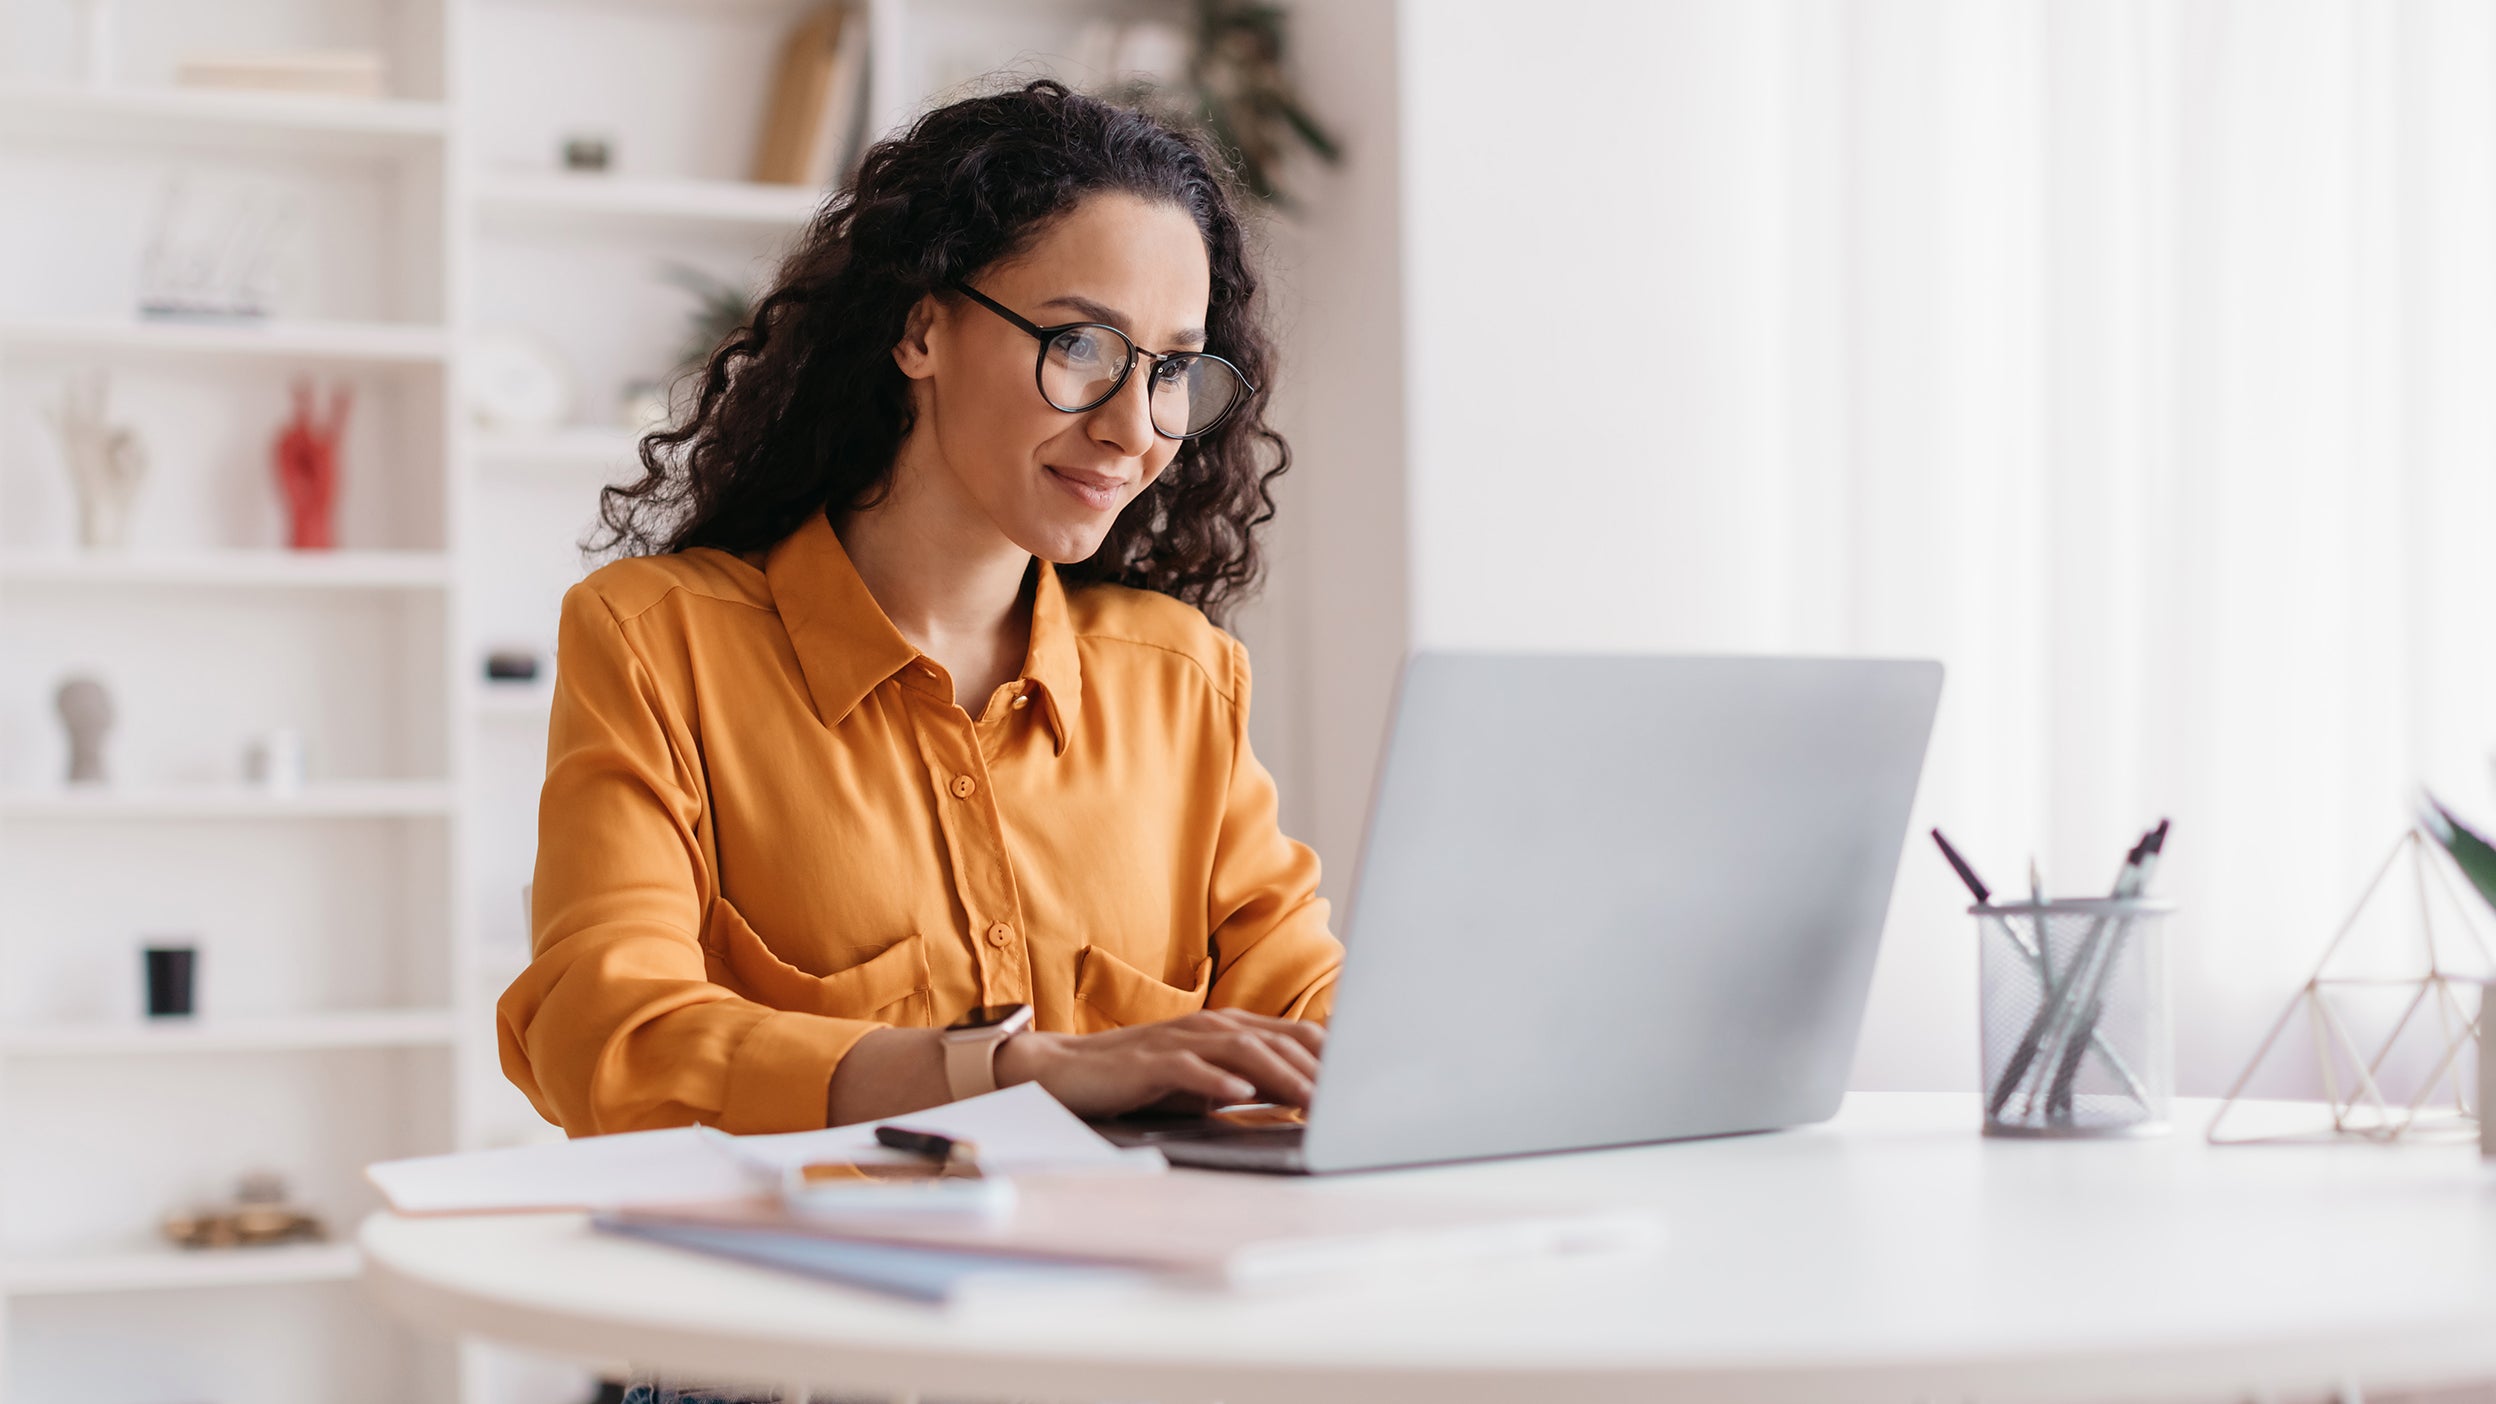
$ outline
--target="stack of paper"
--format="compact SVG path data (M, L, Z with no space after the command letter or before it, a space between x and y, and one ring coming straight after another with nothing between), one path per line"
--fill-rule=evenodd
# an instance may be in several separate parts
M793 1213L761 1201L623 1211L599 1217L600 1228L850 1280L900 1264L942 1296L992 1274L1023 1276L1045 1268L1076 1271L1097 1279L1153 1281L1189 1287L1264 1289L1335 1279L1401 1274L1493 1259L1611 1250L1653 1242L1659 1227L1648 1210L1533 1209L1480 1202L1420 1199L1375 1184L1352 1187L1260 1176L1181 1172L1140 1182L1061 1174L1018 1176L1015 1209L1007 1217Z
M876 1143L872 1124L785 1135L732 1137L701 1127L597 1137L549 1145L380 1163L367 1170L394 1210L407 1215L589 1208L600 1230L932 1301L955 1300L988 1288L1098 1286L1263 1287L1507 1257L1621 1248L1654 1240L1658 1226L1646 1211L1597 1212L1417 1198L1396 1188L1195 1172L1169 1174L1158 1151L1114 1147L1033 1083L893 1119L895 1124L976 1143L982 1174L1012 1176L1011 1210L998 1214L928 1212L902 1187L890 1206L792 1212L777 1195L787 1170L814 1162L912 1162Z

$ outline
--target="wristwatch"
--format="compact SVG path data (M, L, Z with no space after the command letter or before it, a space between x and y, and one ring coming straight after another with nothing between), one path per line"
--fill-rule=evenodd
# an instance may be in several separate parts
M995 1052L1007 1039L1029 1027L1034 1013L1028 1004L976 1006L941 1032L947 1081L951 1098L957 1100L998 1090L994 1070Z

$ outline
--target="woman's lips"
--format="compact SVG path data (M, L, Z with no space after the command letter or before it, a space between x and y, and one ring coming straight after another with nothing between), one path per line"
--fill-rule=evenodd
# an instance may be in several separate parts
M1124 484L1121 480L1080 475L1044 465L1052 479L1078 500L1096 511L1114 510L1118 506Z

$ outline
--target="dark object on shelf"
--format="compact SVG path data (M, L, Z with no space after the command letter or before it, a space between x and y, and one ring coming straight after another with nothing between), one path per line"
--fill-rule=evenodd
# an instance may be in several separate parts
M152 1018L192 1016L195 1012L195 993L198 947L190 945L145 947L143 955L148 1016Z
M533 681L539 676L540 660L535 651L507 649L489 652L485 661L485 675L491 681Z
M1330 166L1341 162L1341 144L1311 115L1285 71L1289 15L1286 6L1265 0L1196 0L1192 50L1184 87L1160 87L1148 82L1129 84L1111 95L1175 122L1200 128L1230 157L1243 184L1258 199L1286 208L1294 203L1276 179L1292 147L1302 147Z
M233 1202L168 1215L161 1226L167 1238L186 1248L207 1249L266 1245L300 1241L325 1241L329 1235L323 1222L308 1210L287 1203L287 1187L282 1177L270 1172L255 1172L241 1177Z
M576 135L565 138L562 148L562 164L566 170L581 172L603 172L610 169L612 153L611 143L604 136Z
M105 738L115 719L112 697L102 682L92 677L78 676L64 680L56 692L56 706L68 735L69 751L68 783L75 785L99 785L106 781L103 748Z
M344 382L332 387L327 418L315 416L313 385L308 379L298 379L292 384L293 412L272 446L274 471L288 513L288 545L295 550L326 550L335 548L335 513L340 479L339 450L354 387Z

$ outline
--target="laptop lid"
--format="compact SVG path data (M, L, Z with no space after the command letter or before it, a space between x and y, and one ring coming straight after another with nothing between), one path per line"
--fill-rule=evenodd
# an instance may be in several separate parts
M1422 651L1406 660L1345 923L1347 954L1303 1152L1310 1170L1358 1169L1770 1129L1828 1118L1842 1097L1943 675L1938 662L1754 657L1556 656Z

